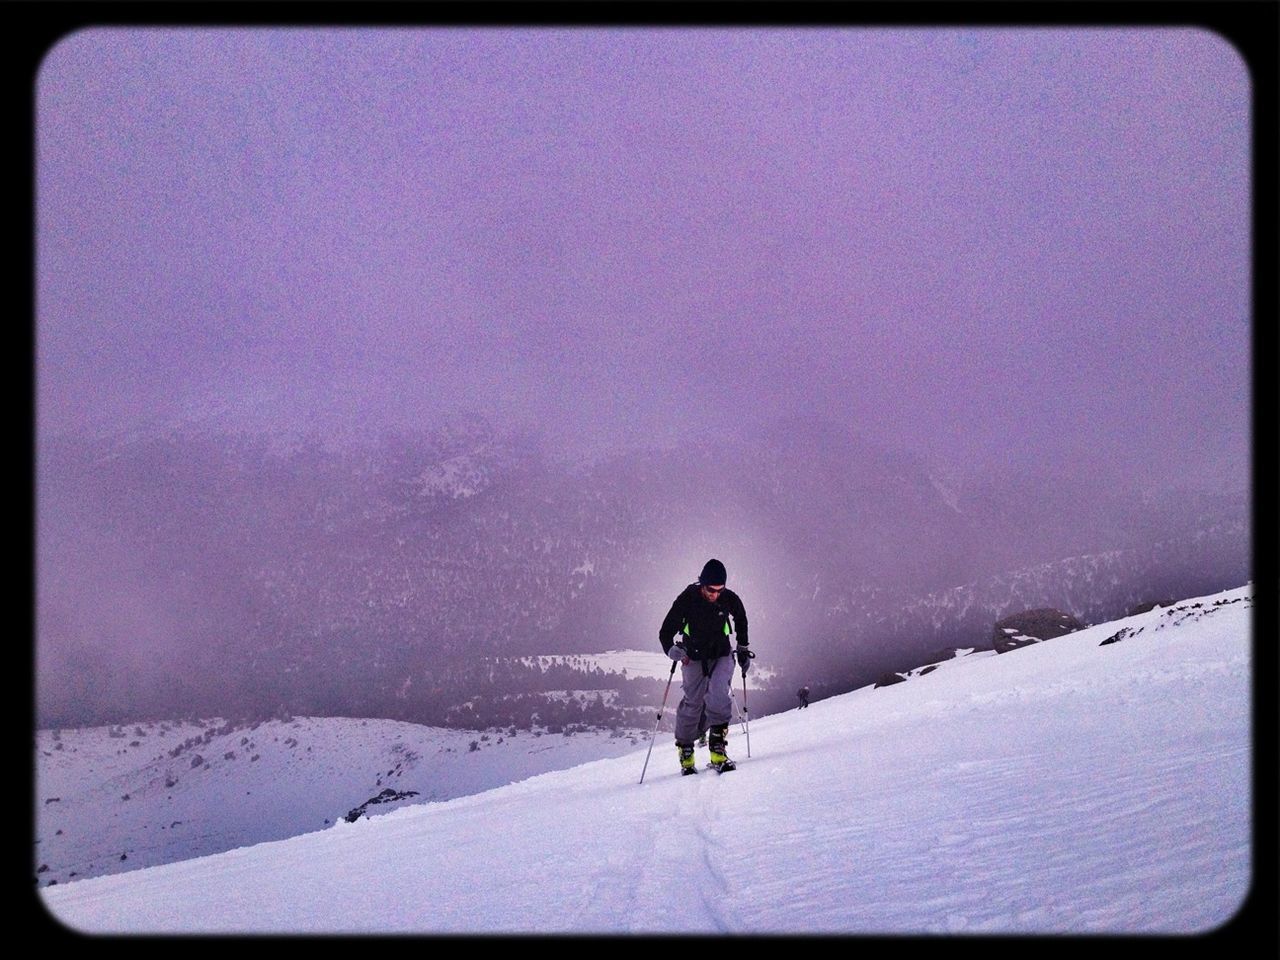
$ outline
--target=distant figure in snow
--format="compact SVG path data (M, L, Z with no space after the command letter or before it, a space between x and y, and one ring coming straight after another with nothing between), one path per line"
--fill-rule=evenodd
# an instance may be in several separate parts
M727 571L722 561L711 559L704 566L698 580L684 589L674 601L659 630L659 642L668 657L682 665L683 697L676 711L675 740L683 775L695 773L694 743L703 731L707 731L711 765L722 772L734 769L736 764L727 756L727 733L731 717L732 703L730 695L735 655L744 675L754 654L748 650L748 626L744 606L739 596L725 586ZM730 636L737 632L736 652L731 646Z
M802 686L797 692L797 696L801 702L797 709L805 709L809 704L809 695L810 691L807 686Z

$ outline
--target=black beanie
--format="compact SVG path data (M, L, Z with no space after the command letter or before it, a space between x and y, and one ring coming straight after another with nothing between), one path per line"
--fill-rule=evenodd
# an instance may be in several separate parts
M698 580L700 585L724 585L727 581L727 572L723 563L716 559L711 559L704 566Z

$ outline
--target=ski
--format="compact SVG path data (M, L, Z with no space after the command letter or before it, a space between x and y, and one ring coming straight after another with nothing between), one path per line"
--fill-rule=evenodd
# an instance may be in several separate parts
M719 774L726 772L730 772L736 769L736 764L733 760L728 760L723 763L717 764L710 762L706 763L706 768L715 770Z

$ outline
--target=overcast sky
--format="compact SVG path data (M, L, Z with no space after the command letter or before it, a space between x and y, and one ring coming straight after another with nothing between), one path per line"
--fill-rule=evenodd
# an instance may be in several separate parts
M726 434L750 440L773 417L814 411L966 471L1039 450L1038 460L1154 480L1207 471L1243 483L1247 472L1250 314L1250 77L1236 51L1216 34L1186 29L185 29L93 29L66 37L46 56L37 84L37 416L40 431L119 426L224 405L261 427L406 425L452 409L478 409L501 422L540 423L562 450Z

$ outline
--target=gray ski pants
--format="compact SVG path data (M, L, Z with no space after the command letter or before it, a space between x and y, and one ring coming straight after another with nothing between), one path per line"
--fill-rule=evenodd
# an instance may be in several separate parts
M693 661L682 665L683 697L677 709L674 734L677 743L692 744L708 727L730 724L732 708L730 695L735 659L731 654L712 661L709 675L705 674L703 661Z

